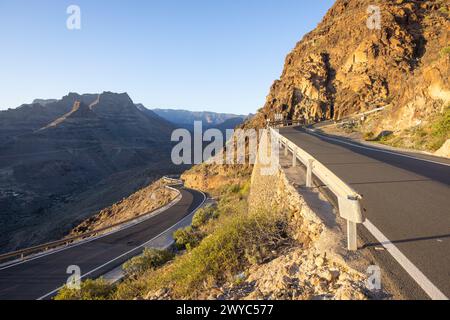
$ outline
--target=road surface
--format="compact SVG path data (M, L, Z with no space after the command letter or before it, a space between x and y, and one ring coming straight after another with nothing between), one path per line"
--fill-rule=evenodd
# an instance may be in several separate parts
M385 245L389 252L401 266L429 297L438 299L450 296L450 160L421 154L401 153L330 136L322 135L295 127L279 129L281 134L309 153L332 171L340 178L363 196L362 204L367 223L360 227L380 239L384 238L384 242L365 243L366 248ZM408 285L403 284L404 290L410 290ZM413 294L417 297L424 298L419 294ZM391 267L383 266L386 270Z
M80 266L82 276L90 278L96 278L113 269L132 257L139 254L143 251L142 245L146 243L174 225L195 210L204 200L204 195L197 191L181 188L182 199L175 205L163 212L151 218L136 225L92 241L77 245L34 259L6 267L0 267L0 300L24 300L47 299L53 296L60 287L65 284L70 274L65 273L70 265Z

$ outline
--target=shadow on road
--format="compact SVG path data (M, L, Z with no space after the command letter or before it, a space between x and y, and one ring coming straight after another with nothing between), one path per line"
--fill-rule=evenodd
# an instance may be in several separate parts
M392 243L393 244L407 243L421 241L433 240L437 240L445 238L450 238L450 234L445 234L447 235L438 235L434 236L420 237L408 239L396 240L392 241L388 243L384 242L380 243L370 243L366 244L361 248L363 249L385 245Z

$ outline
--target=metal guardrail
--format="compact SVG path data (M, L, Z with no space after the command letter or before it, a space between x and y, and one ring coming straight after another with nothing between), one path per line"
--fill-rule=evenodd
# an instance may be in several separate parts
M0 262L4 261L13 260L13 258L25 259L25 257L34 254L36 254L60 247L67 246L76 242L83 240L89 239L94 236L101 234L107 231L113 231L114 229L124 227L131 223L142 220L142 218L151 216L155 212L156 212L162 208L157 208L157 209L137 217L134 217L118 223L96 230L84 233L80 235L66 238L61 240L55 241L32 247L23 249L9 253L4 254L0 255ZM179 185L184 183L180 180L167 177L162 178L167 181L173 185ZM178 191L170 186L164 186L172 190ZM176 200L179 196L172 201L172 202Z
M267 123L268 127L283 127L299 125L303 125L307 126L308 125L320 124L324 121L315 122L310 119L310 120L305 119L301 120L297 120L279 119L273 120L267 119ZM324 127L333 126L339 124L345 124L353 120L358 118L367 116L371 114L385 110L389 105L380 107L361 113L353 115L347 116L339 120L327 120L324 122L334 122Z
M362 198L359 194L339 178L331 171L311 155L273 129L271 127L271 133L280 143L284 148L285 155L287 156L289 151L293 154L293 167L299 159L306 168L306 187L313 188L313 175L315 176L331 190L338 200L339 213L341 217L347 220L347 228L348 250L354 251L357 250L357 224L363 223L365 220L362 214L360 202Z
M183 183L183 181L179 179L172 178L168 176L165 176L161 179L163 179L174 185L182 185Z
M269 127L284 127L297 125L301 125L305 124L305 121L303 120L280 120L272 121L268 120L267 122Z

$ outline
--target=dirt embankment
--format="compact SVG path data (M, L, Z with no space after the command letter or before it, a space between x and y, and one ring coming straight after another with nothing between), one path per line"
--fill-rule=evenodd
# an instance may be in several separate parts
M99 213L84 221L70 232L71 237L83 233L96 230L116 224L142 215L148 213L166 205L176 198L178 193L165 187L169 184L162 179L160 179L119 202L116 203L109 207L102 210Z

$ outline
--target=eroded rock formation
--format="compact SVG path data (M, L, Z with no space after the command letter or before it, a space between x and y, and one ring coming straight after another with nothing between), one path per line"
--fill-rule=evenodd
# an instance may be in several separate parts
M450 27L448 2L439 0L433 1L394 0L389 1L357 0L338 0L315 30L306 35L286 58L284 69L280 78L272 86L265 105L253 121L253 125L262 126L266 118L273 118L275 114L280 113L287 119L314 121L334 119L388 105L387 115L378 121L376 126L384 126L384 131L390 128L405 129L424 121L429 117L443 111L450 101L450 89L448 81L450 75L449 36ZM373 6L379 9L381 21L378 28L369 22L373 14Z

